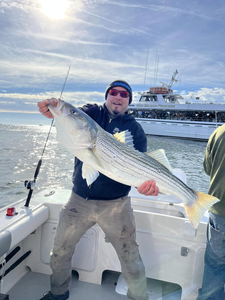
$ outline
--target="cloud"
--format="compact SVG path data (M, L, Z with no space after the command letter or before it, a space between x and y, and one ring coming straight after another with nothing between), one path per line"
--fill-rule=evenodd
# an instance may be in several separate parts
M189 92L187 93L183 91L181 94L185 99L186 100L190 100L194 102L198 102L217 103L225 103L225 89L221 88L212 88L214 89L206 88L201 88L200 90L193 92ZM196 101L196 98L200 98L198 99Z
M105 46L116 47L119 45L112 43L96 42L88 40L82 40L79 38L74 39L70 38L75 34L68 32L67 31L67 36L68 34L69 38L55 36L51 35L47 35L44 33L36 33L28 31L19 31L19 30L13 33L17 35L30 38L29 37L46 40L50 40L57 41L61 43L70 43L75 45L80 44L86 45L101 46Z
M0 109L0 113L20 113L35 114L39 114L39 112L37 111L33 111L19 110L12 110L4 109Z
M55 91L50 92L35 94L8 93L0 94L0 112L20 111L33 112L38 112L37 102L52 98L59 98L59 93ZM76 106L82 106L88 103L93 103L102 104L105 102L104 97L104 93L93 91L89 92L63 92L62 99Z
M225 11L224 1L219 0L215 2L188 1L151 1L143 0L136 2L125 0L121 1L91 0L70 1L70 8L67 12L64 20L52 20L42 13L41 6L37 0L3 0L0 5L0 10L4 9L4 13L0 13L0 63L1 67L0 82L0 90L8 92L1 92L12 96L5 101L16 99L16 105L19 110L19 102L26 109L33 96L37 95L34 103L54 90L54 96L59 97L69 65L71 69L66 86L66 91L70 91L76 102L93 101L85 92L95 91L103 94L106 85L114 79L121 78L129 82L135 92L143 89L147 51L149 48L148 67L146 77L146 89L153 85L157 74L157 86L162 82L168 82L176 68L181 75L181 83L175 85L176 89L186 91L186 95L194 91L201 91L201 97L209 98L208 94L203 89L224 88L225 68L225 56L221 49L224 49L225 43L223 37L225 33L224 28L221 24L221 17ZM156 63L156 52L160 60L157 67ZM94 101L103 101L96 94ZM76 96L78 91L83 94ZM34 109L30 103L30 110Z
M31 8L37 8L38 6L38 1L32 0L26 1L26 0L22 2L20 1L4 0L0 3L0 7L2 10L2 12L9 10L17 9L23 11L27 13L29 12Z
M0 99L0 105L15 105L16 103L17 102L9 101L1 101Z
M108 22L109 23L113 23L113 24L121 26L133 31L133 32L137 32L143 34L151 36L155 36L154 35L146 31L138 29L138 28L133 27L129 26L124 23L120 23L108 18L103 17L97 14L92 13L85 10L76 9L82 11L82 12L86 12L85 13L100 19Z
M150 5L132 4L125 2L119 2L109 1L108 4L116 5L117 6L129 8L133 8L137 9L139 8L145 10L150 10L160 12L170 13L170 12L182 14L186 14L199 17L210 21L213 20L219 21L223 21L221 18L221 20L215 17L212 17L212 14L206 15L208 14L203 14L201 9L197 10L198 9L193 10L195 9L188 10L190 9L182 9L178 7L173 6L157 5L152 4Z
M94 22L91 23L91 22L86 21L73 17L68 16L68 19L76 23L78 22L91 27L94 27L101 30L104 29L104 30L112 32L118 34L124 34L128 35L132 33L134 30L135 29L121 26L113 27L109 25L111 24L97 24Z
M59 98L59 93L56 91L51 91L51 92L32 94L12 93L8 93L0 94L0 112L11 112L9 111L18 112L38 112L37 102L47 99L54 98ZM174 89L174 93L181 94L185 101L198 102L206 102L225 103L225 89L221 88L215 88L211 89L207 88L202 88L193 92L188 92L184 90L179 91L179 90ZM77 107L82 106L88 103L95 103L101 106L105 101L104 96L104 92L91 91L87 92L78 91L76 92L64 92L62 99L68 102ZM133 102L138 102L140 98L140 91L133 91ZM199 97L199 100L196 100L196 97Z

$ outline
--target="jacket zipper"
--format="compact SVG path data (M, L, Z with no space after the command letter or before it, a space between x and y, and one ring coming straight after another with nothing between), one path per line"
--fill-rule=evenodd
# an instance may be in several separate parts
M89 200L90 191L92 184L88 186L88 197L87 195L86 200Z

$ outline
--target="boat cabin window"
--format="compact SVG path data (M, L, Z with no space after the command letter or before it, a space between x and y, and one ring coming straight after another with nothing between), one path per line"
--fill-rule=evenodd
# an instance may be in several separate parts
M175 97L172 95L166 95L168 96L163 96L163 97L165 101L165 102L169 103L174 102L176 102L176 97Z
M157 101L157 97L155 96L151 96L153 95L149 96L151 95L147 96L141 96L140 100L138 101L140 102L153 101Z
M219 112L215 113L215 111L195 111L173 110L169 110L149 109L150 110L142 109L131 109L133 110L128 110L128 114L132 115L136 118L141 118L158 119L179 120L189 121L208 122L219 122L224 123L225 121L225 112Z
M217 121L220 122L224 123L225 121L225 112L218 112L217 115Z

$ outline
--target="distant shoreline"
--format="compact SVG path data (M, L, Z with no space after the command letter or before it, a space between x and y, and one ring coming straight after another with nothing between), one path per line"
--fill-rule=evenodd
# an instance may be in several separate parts
M46 118L39 113L35 113L15 112L1 112L0 110L0 122L1 124L5 124L20 125L18 124L25 125L50 125L51 123L51 119Z

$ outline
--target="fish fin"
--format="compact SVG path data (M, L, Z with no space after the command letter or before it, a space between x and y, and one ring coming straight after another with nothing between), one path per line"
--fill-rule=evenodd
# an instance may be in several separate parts
M126 130L119 133L116 133L113 135L114 137L115 138L121 142L129 146L130 146L134 147L133 140L133 136L132 136L130 131Z
M196 192L198 197L197 198L195 203L191 206L189 206L185 204L184 205L185 210L188 217L188 218L194 227L197 228L206 210L208 209L214 204L219 201L219 199L211 195L206 194L201 192L195 191Z
M186 178L186 174L183 170L176 168L174 169L172 169L172 174L174 175L186 184L187 180Z
M85 178L88 186L89 186L96 180L99 175L99 172L95 170L91 167L88 165L84 163L83 162L82 171L82 176L84 180Z
M146 152L147 155L153 158L163 165L172 173L173 173L172 167L171 166L165 154L165 151L162 149L158 149L158 150L151 152Z

